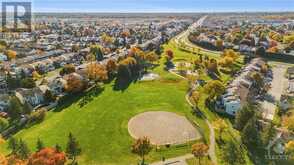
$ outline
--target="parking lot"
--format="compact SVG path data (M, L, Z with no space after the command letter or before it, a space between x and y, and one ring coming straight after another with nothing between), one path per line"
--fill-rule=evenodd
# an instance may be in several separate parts
M280 65L276 67L273 67L272 72L273 70L273 79L272 84L267 96L266 96L264 101L262 102L261 103L263 109L263 113L262 114L263 118L269 120L273 120L276 108L276 102L279 101L280 101L281 96L283 93L287 85L287 80L285 76L284 77L286 70L286 66L282 65Z

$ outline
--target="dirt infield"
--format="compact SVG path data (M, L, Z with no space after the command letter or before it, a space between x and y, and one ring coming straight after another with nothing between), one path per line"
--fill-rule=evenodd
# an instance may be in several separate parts
M150 138L151 143L155 145L176 144L180 144L185 143L188 141L196 140L201 138L201 136L197 129L184 117L170 112L158 111L153 112L147 112L137 115L131 119L128 124L128 130L131 136L136 139L146 136L146 137Z

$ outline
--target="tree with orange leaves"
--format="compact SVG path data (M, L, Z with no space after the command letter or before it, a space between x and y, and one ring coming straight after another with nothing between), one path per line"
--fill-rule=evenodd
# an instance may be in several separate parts
M17 157L18 156L13 155L8 157L7 158L7 165L28 165L27 160L22 160Z
M85 86L83 79L81 76L75 73L73 73L69 75L65 78L67 82L67 84L65 88L67 92L74 93L75 93L79 92L83 90Z
M66 154L64 152L60 152L53 148L45 148L41 150L40 151L35 153L30 156L29 160L28 165L64 165L66 161Z
M137 47L134 47L130 48L130 51L128 53L129 56L134 57L134 56L139 54L141 50Z
M3 165L8 165L8 162L5 156L1 154L0 155L0 164Z
M92 63L87 66L87 74L89 79L97 81L97 80L104 81L108 79L108 76L107 71L105 67L97 63Z
M174 55L173 51L171 50L167 50L166 53L167 59L169 60L173 59Z
M115 74L117 70L117 66L118 68L116 61L111 59L107 61L106 68L107 71L109 76L111 76Z
M146 164L144 163L145 161L145 155L146 155L152 150L152 146L150 142L150 139L146 138L148 137L145 137L137 139L133 145L132 146L132 152L138 154L142 159L142 164Z
M17 52L16 52L12 50L7 50L5 53L8 59L11 60L16 58Z
M130 34L128 31L123 31L121 34L123 38L125 38L131 35Z
M192 153L194 156L194 157L198 158L199 162L200 165L201 163L201 158L205 156L207 153L209 149L209 148L206 144L202 143L197 143L193 145L192 148Z

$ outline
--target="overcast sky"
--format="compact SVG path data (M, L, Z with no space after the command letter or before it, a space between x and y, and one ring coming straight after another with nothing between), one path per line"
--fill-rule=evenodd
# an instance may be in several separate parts
M242 12L247 11L294 11L294 0L32 0L34 12L217 12L238 11ZM3 0L6 1L23 1L21 0ZM22 0L25 1L30 1L28 0Z

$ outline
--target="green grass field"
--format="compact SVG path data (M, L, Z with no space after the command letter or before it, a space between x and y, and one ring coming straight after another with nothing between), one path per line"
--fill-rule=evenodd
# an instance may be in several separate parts
M141 159L130 151L133 140L128 133L127 124L130 118L140 113L148 111L167 111L174 112L187 117L194 122L198 124L201 129L205 142L209 143L209 130L207 125L203 119L192 115L190 106L186 103L185 96L188 90L188 82L164 70L164 57L159 62L160 65L152 71L160 75L161 79L151 82L139 82L131 84L125 91L117 91L113 90L113 82L105 85L104 91L97 95L84 106L80 107L79 103L89 95L77 96L67 100L67 107L57 107L58 111L53 111L48 113L45 121L37 125L24 129L15 135L16 138L21 138L28 143L31 150L34 151L38 137L44 142L46 146L53 146L57 143L65 148L69 132L72 132L79 142L82 149L82 153L78 159L80 165L113 165L117 164L124 165L129 165L136 164ZM193 144L189 143L188 145L174 146L170 148L161 147L160 151L153 150L147 157L147 162L159 161L163 155L166 158L178 156L191 152L189 145ZM197 55L177 49L174 42L172 40L169 44L164 46L165 50L169 49L173 50L175 56L174 61L182 60L191 62L198 58ZM206 95L202 96L199 107L210 121L219 117L212 112L205 106L204 102ZM0 153L9 153L6 144L0 146ZM228 75L222 74L221 79L225 82L232 78ZM203 74L201 78L207 81L212 80L207 75ZM220 57L213 56L215 59Z
M80 143L84 153L80 156L80 163L85 164L124 164L135 163L138 158L130 152L132 140L127 131L127 123L130 118L139 113L146 111L167 111L176 112L182 115L190 115L190 107L185 103L186 83L182 81L174 80L167 81L163 80L156 82L150 82L133 84L125 92L113 91L111 85L107 85L104 91L85 106L80 108L77 101L60 112L50 112L45 121L40 124L24 130L20 132L15 136L18 138L23 138L33 150L37 139L38 138L42 139L47 146L52 146L56 143L60 144L64 147L66 143L68 133L71 132L76 136ZM184 149L183 151L179 150L172 153L166 152L172 156L188 151ZM150 160L155 160L159 158L158 154L154 153L150 155ZM2 152L5 147L1 146Z
M98 95L93 97L93 100L89 101L84 107L80 107L79 102L86 96L81 96L67 101L68 106L60 109L61 111L53 111L48 113L46 119L41 123L25 129L15 135L16 138L21 138L28 143L31 150L34 151L38 137L44 142L46 146L53 146L57 143L65 148L69 132L72 132L79 142L82 149L82 153L79 157L79 163L83 165L109 165L116 164L125 165L136 164L140 158L131 152L131 146L133 140L128 133L127 126L128 120L137 114L147 111L168 111L177 113L188 117L198 123L203 130L205 139L209 136L208 128L206 124L203 120L192 115L191 109L184 98L188 89L188 83L180 78L171 74L163 69L163 58L159 67L155 68L154 72L158 73L162 79L151 82L139 82L132 84L124 91L113 91L113 83L105 85L105 89ZM168 149L164 147L158 152L153 150L147 157L147 161L152 162L158 160L163 156L167 158L185 154L190 152L190 147L186 145L174 146ZM192 54L175 51L176 58L194 58ZM0 152L8 154L7 144L0 145Z

